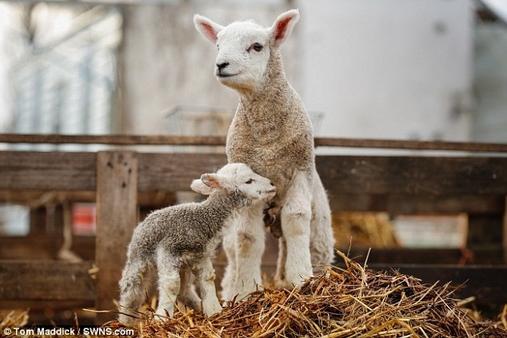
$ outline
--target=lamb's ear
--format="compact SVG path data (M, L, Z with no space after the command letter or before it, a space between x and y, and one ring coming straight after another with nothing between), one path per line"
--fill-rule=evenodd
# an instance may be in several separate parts
M213 189L214 188L218 188L222 186L220 178L217 174L205 174L201 175L201 181L207 186Z
M195 192L199 193L203 195L209 195L212 193L213 189L205 184L204 183L201 179L196 179L192 181L190 188Z
M203 16L195 14L193 19L195 27L202 35L213 43L216 43L218 33L224 28L222 26Z
M298 9L292 9L279 15L270 29L271 37L274 46L279 47L288 37L291 33L295 25L298 21L300 16Z

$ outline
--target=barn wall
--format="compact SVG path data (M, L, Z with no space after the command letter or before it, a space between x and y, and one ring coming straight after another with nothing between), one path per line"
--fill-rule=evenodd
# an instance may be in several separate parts
M320 111L325 114L319 134L328 136L427 139L465 140L469 139L472 77L473 18L474 12L471 0L393 0L371 1L333 0L300 1L303 14L304 28L302 42L304 46L303 76L304 99L309 110Z

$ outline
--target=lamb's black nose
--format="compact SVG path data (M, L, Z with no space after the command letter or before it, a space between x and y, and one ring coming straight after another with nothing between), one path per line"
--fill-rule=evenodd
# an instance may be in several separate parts
M216 65L219 71L220 71L229 65L229 63L228 62L225 62L221 63L218 64L218 62Z

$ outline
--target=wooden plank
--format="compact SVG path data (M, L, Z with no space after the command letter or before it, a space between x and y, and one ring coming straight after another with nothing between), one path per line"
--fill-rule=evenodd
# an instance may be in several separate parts
M390 194L435 196L436 195L507 195L507 158L465 157L341 156L318 156L317 161L318 170L328 191L343 194ZM0 189L95 190L95 153L17 152L0 152ZM164 154L140 153L140 168L139 191L187 191L192 180L205 172L214 171L226 162L224 154Z
M97 199L96 254L96 264L99 269L97 277L96 307L101 310L109 310L114 309L114 300L118 298L118 283L126 258L126 252L133 230L137 223L137 189L138 167L137 153L131 152L99 152L97 156ZM98 316L99 323L113 318L112 314L105 313Z
M421 195L393 194L341 194L333 191L330 196L330 201L331 209L336 212L341 211L357 211L364 212L368 211L377 212L387 212L392 215L405 214L455 214L463 212L477 214L502 214L504 209L504 197L500 195L439 195L435 196Z
M493 247L502 248L502 233L503 213L502 213L488 215L480 214L472 214L468 215L468 233L466 246L472 249Z
M95 190L95 166L96 154L83 152L34 152L12 151L0 151L0 189L16 190L21 189L29 190L33 189L44 190Z
M165 154L155 153L139 153L139 191L188 191L191 183L193 179L198 178L205 172L213 172L226 164L226 159L225 155L219 154L199 154L169 153Z
M351 194L365 193L372 194L442 195L449 194L455 195L486 194L503 194L507 187L507 158L467 157L418 157L364 156L318 156L317 161L317 168L326 188L330 193Z
M504 210L505 198L501 195L459 195L455 196L447 195L437 196L374 194L342 194L334 193L330 198L330 203L333 211L364 211L387 212L394 215L399 214L432 214L436 213L451 214L464 212L476 214L502 214ZM47 195L51 194L51 200L60 203L64 201L77 202L94 202L96 196L94 191L55 191L13 190L0 190L0 203L11 203L32 206L38 205L47 200ZM149 191L138 193L138 205L148 207L158 207L170 205L176 203L175 193L163 191Z
M221 136L181 136L159 135L78 135L46 134L0 134L0 143L27 143L36 144L40 143L49 144L97 144L120 145L173 145L216 146L225 145L225 137ZM315 139L315 146L358 148L402 149L405 150L428 150L451 151L484 152L507 152L507 144L488 143L455 142L433 141L397 140L389 139L367 139L345 138L318 138Z
M458 248L372 248L367 261L373 264L456 264L461 266L466 264L469 265L477 264L486 265L502 265L501 248L456 249ZM366 258L369 248L352 248L348 256L362 262ZM343 252L347 252L348 248L340 248Z
M4 301L16 301L20 300L29 301L89 301L94 299L95 295L94 282L87 271L92 267L92 262L75 263L71 263L56 261L0 261L0 304Z

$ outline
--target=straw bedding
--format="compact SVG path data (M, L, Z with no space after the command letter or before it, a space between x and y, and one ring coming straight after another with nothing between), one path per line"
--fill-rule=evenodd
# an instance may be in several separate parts
M378 272L367 269L339 253L345 263L345 269L334 267L327 270L325 274L310 279L302 287L291 290L280 289L257 291L242 302L231 302L222 312L207 319L199 313L183 308L178 308L172 318L156 320L152 313L145 315L137 328L140 336L151 337L324 337L332 338L345 337L507 337L505 312L499 322L482 322L473 318L467 309L462 308L463 301L454 298L455 288L447 284L428 285L413 277L394 272Z

